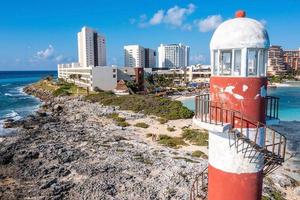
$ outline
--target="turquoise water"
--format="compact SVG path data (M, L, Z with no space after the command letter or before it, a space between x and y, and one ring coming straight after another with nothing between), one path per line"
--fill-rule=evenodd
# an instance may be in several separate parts
M268 88L268 95L273 96L279 97L280 98L279 111L279 116L280 120L285 121L292 121L297 120L295 121L300 121L300 85L291 85L293 86L286 87ZM184 105L188 107L189 109L194 110L194 98L192 99L187 99L182 101Z
M32 113L36 109L41 102L37 99L24 93L23 91L23 87L31 83L35 82L48 75L56 76L57 73L54 71L17 71L19 72L13 71L0 71L0 135L5 134L6 130L2 128L2 124L5 119L13 119L17 120Z

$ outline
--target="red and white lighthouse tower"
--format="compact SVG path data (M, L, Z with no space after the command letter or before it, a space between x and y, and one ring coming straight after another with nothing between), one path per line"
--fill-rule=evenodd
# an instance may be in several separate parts
M210 45L211 56L212 74L210 81L210 95L201 95L196 98L196 114L194 118L194 123L199 126L209 131L209 155L208 178L208 200L260 200L262 195L262 186L264 169L266 162L266 156L267 148L265 148L266 142L266 98L267 81L266 74L267 50L270 44L268 34L264 26L259 22L253 19L246 18L244 11L238 11L235 18L226 21L217 28L212 37ZM283 147L278 147L273 145L272 148L278 150L278 158L282 153ZM268 156L276 155L271 152Z

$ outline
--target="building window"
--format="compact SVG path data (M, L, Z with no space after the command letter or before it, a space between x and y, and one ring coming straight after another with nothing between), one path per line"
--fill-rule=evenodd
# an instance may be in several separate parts
M116 78L116 76L117 75L113 74L113 78Z
M233 65L234 69L233 74L235 76L240 76L241 74L241 50L234 50L234 67Z
M257 65L258 51L255 49L248 49L247 55L248 59L247 60L248 76L257 76Z
M116 69L113 69L113 73L117 72L116 71Z
M222 51L221 52L221 60L219 72L220 75L224 75L226 76L231 75L232 58L232 51L230 50L224 50Z

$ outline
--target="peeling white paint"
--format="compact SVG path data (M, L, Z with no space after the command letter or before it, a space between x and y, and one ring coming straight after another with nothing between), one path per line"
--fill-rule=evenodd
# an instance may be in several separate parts
M266 97L267 93L265 85L264 87L263 85L260 89L260 93L261 97Z
M233 95L235 98L240 100L244 99L244 97L238 94L233 93L233 91L232 90L236 87L232 86L227 86L224 91L225 92L226 92Z
M248 90L248 86L247 85L243 85L243 92L246 92Z
M244 97L238 94L233 93L233 96L237 99L241 100L245 98Z
M228 86L226 87L224 92L226 92L232 94L233 94L233 91L232 90L236 87L232 86Z

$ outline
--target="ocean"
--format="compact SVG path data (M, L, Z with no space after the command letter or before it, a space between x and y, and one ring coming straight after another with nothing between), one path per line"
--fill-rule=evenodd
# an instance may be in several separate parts
M57 71L0 71L0 135L8 134L8 130L2 128L3 121L7 119L12 119L17 120L30 114L34 112L38 107L40 103L38 99L28 95L23 92L23 87L31 83L33 83L49 75L57 76Z

